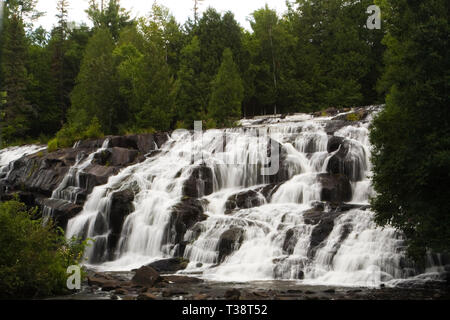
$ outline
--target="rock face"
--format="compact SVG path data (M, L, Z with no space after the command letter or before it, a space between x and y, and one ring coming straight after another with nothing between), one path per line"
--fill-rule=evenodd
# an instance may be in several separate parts
M165 231L166 238L165 242L178 245L177 255L182 256L184 251L185 245L183 241L183 238L187 230L192 228L198 222L204 221L208 218L204 213L203 207L201 202L197 199L191 198L185 198L177 205L173 209L168 227Z
M60 226L65 228L68 220L81 211L82 206L95 186L106 184L109 177L118 173L120 169L138 162L145 160L145 155L160 148L168 139L168 135L164 133L127 136L122 137L116 136L93 140L80 141L72 148L64 149L49 153L45 151L26 156L10 164L9 171L0 182L0 199L9 199L12 194L19 193L27 205L43 208L52 213L53 220ZM76 188L71 182L63 192L71 192L76 196L70 201L59 199L50 199L54 190L59 186L77 160L82 161L103 146L106 139L110 140L105 150L96 154L91 162L79 174ZM115 227L112 238L123 218L129 213L128 206L121 204L127 199L120 199L120 195L117 201L118 209L113 210L113 223Z
M117 245L118 240L119 240L123 225L126 218L130 213L134 211L133 201L134 199L134 194L132 190L128 189L122 191L118 191L112 194L112 200L110 212L109 217L109 225L111 229L108 238L108 251L113 252Z
M257 191L253 190L242 192L232 196L228 199L225 205L226 209L226 213L230 213L233 209L244 209L256 207L261 205L265 203L266 201L262 194Z
M183 194L188 197L194 198L198 198L203 196L210 195L213 191L213 174L212 169L204 165L194 168L189 178L185 182L183 188Z
M244 232L242 228L235 227L229 230L228 230L222 234L219 241L217 251L218 249L218 262L221 263L226 257L239 248L243 240Z
M321 199L322 201L326 201L338 203L346 202L351 201L352 197L352 190L350 182L347 176L339 174L320 174L318 177L321 184L322 184Z

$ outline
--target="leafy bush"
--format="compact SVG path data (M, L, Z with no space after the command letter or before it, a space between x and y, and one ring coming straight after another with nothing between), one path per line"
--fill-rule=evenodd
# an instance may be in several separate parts
M28 210L23 203L14 200L0 203L0 299L41 297L69 293L66 286L67 276L67 266L76 265L81 262L86 242L81 242L75 239L66 240L61 229L55 227L51 222L44 225L41 219L36 219L37 209Z
M346 118L347 121L357 121L361 120L361 118L359 114L355 113L351 113L347 115Z
M57 138L55 138L51 140L48 143L48 148L47 146L48 152L53 152L57 150L58 148L58 142Z
M83 134L82 138L85 139L89 139L100 138L104 137L104 135L101 129L101 126L99 121L97 117L94 117L91 122L89 126Z
M94 117L91 121L89 126L85 129L77 127L73 125L66 125L56 134L56 138L52 139L48 144L48 151L51 152L55 151L60 148L68 148L73 146L75 142L79 140L87 139L104 138L100 123L97 117Z
M209 118L206 122L205 126L207 130L208 129L213 129L217 128L217 124L215 120L211 118Z

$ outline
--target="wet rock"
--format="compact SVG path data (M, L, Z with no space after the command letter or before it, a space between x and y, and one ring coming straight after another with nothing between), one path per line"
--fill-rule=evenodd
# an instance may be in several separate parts
M123 288L119 288L115 290L114 293L114 294L119 295L128 295L128 290L127 290Z
M147 293L142 293L138 295L136 299L139 300L157 300L158 298L154 295L150 293L146 292Z
M164 276L162 277L165 282L177 284L192 284L201 283L205 281L203 280L198 278L186 276L172 275L170 276Z
M329 136L329 138L327 146L327 152L330 153L337 151L340 148L347 148L346 143L346 139L342 137L334 136Z
M285 238L283 245L283 251L287 253L285 254L291 255L293 252L297 242L297 238L295 236L295 231L292 229L288 229L290 230L287 230Z
M238 208L241 209L246 209L256 207L261 205L265 203L264 197L258 192L254 190L249 190L237 194L230 197L227 201L225 205L226 209L226 213L230 213L233 210Z
M157 271L161 273L172 273L176 272L180 270L184 270L187 266L189 262L189 261L182 258L173 258L169 259L166 259L153 262L148 265L149 266L153 268Z
M339 203L351 201L352 197L352 190L351 185L349 179L345 175L335 174L319 174L318 177L319 181L322 185L321 198L322 201L327 201Z
M218 252L218 260L220 264L226 257L238 249L242 243L244 238L244 230L235 226L234 228L228 230L221 235L218 244L217 248Z
M159 274L154 268L147 266L143 266L137 270L131 281L134 285L139 285L143 287L153 287L157 282L161 281L161 278Z
M197 167L193 169L191 174L189 178L185 182L183 188L183 195L193 198L198 198L204 196L210 195L213 191L213 174L212 169L204 165Z
M134 199L134 192L130 189L124 189L126 190L118 191L114 192L111 197L111 203L109 215L108 217L109 219L110 232L108 236L108 250L110 253L114 252L121 234L123 224L127 216L134 211L133 201Z
M37 204L42 208L47 206L47 210L51 210L51 218L56 225L64 229L66 228L68 221L74 217L82 211L83 207L79 205L63 200L48 199L38 199Z
M207 300L208 296L207 294L197 294L193 296L193 300Z
M185 234L187 230L193 227L198 222L206 220L207 218L203 211L203 207L201 203L198 199L189 198L185 198L178 204L174 207L171 215L171 219L165 232L165 242L167 243L178 244L182 242ZM184 251L185 250L179 250L179 255L182 256Z
M241 292L237 289L230 289L225 292L224 297L227 300L239 300L240 296L241 296Z

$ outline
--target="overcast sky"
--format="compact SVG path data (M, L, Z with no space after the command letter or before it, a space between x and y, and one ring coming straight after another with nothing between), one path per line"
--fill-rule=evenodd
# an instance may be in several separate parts
M237 20L244 28L251 29L247 19L253 11L262 7L267 3L271 9L276 9L278 13L283 13L286 9L285 0L205 0L201 6L201 12L209 6L216 8L219 12L224 12L228 10L233 11ZM193 0L158 0L157 2L169 8L171 12L176 18L179 23L184 23L188 17L193 16ZM57 0L38 0L38 5L37 9L46 13L46 15L37 21L36 25L41 25L48 30L52 28L56 21L55 17ZM151 8L153 0L120 0L122 6L131 11L133 17L138 16L143 16L147 15ZM88 21L85 11L88 6L88 0L69 0L70 5L69 14L69 20L79 22L83 21L86 22Z

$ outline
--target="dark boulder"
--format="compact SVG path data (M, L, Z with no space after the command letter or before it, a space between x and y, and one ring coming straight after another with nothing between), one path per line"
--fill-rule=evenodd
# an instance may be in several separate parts
M229 255L239 248L242 243L244 239L244 230L238 227L234 227L228 230L221 235L217 246L218 254L218 262L221 263Z
M348 146L345 141L346 141L346 139L342 137L334 136L329 136L327 147L327 152L330 153L337 151L340 148L346 148L347 152L348 150ZM345 156L346 152L344 155Z
M133 203L134 199L134 195L133 191L129 189L114 192L111 197L111 203L109 215L109 222L110 232L108 236L108 250L111 254L116 247L117 243L120 238L121 233L124 222L127 216L134 211L134 207Z
M318 179L322 186L321 196L321 200L324 201L334 202L338 203L351 201L352 197L352 190L351 185L349 179L345 175L337 174L319 174Z
M226 209L226 213L230 213L233 209L246 209L255 207L263 205L265 203L265 199L262 194L254 190L249 190L230 196L225 205Z
M69 220L73 218L82 211L83 207L79 205L63 200L53 199L37 199L38 206L42 209L46 208L47 213L49 213L52 215L50 217L56 225L64 229L65 229Z
M286 233L284 242L283 243L283 250L286 254L290 255L293 254L298 239L297 238L295 235L295 233L294 229L288 229Z
M147 265L153 268L160 273L173 273L178 271L183 270L188 266L189 261L182 258L169 258L171 259L167 259L159 260L149 264Z
M189 177L185 182L183 188L183 195L189 197L194 198L198 198L209 195L213 192L213 172L211 168L204 165L202 165L193 169Z
M159 274L154 268L148 266L144 266L136 270L135 274L131 280L132 284L141 286L149 288L154 287L154 285L162 280L162 279Z
M196 223L206 220L207 218L203 211L203 207L201 202L197 199L189 198L185 198L178 204L174 207L171 215L170 222L165 232L165 242L170 243L175 245L181 243L185 234L187 230L195 226ZM184 250L180 250L179 254L182 256Z

